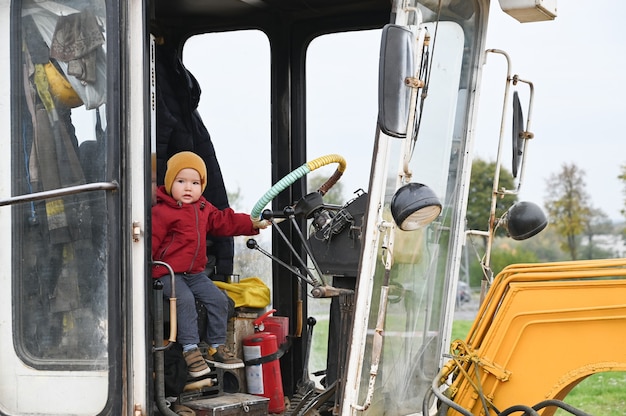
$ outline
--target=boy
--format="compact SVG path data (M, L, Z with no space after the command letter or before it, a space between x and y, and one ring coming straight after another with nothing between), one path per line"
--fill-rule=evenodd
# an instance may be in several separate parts
M225 346L228 314L228 298L208 277L205 271L207 261L206 248L206 234L221 236L254 235L269 225L269 221L252 219L249 215L235 212L230 208L219 210L205 199L202 194L207 184L207 171L204 161L194 153L185 151L176 154L168 160L164 184L157 188L156 203L152 208L152 259L169 263L176 275L178 342L182 345L189 375L195 378L208 374L210 370L198 347L199 337L197 320L196 299L206 307L208 317L206 339L209 344L208 357L209 362L228 368L242 367L242 361L234 356ZM162 278L164 294L168 299L172 292L167 268L156 264L153 268L153 278Z

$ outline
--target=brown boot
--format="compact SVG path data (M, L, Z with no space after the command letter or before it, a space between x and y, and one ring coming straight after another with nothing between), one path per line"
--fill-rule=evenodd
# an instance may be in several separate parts
M244 364L241 359L237 358L225 345L221 345L216 348L210 347L208 351L208 355L207 360L213 365L220 368L229 369L243 368Z
M185 360L187 364L188 373L190 377L195 378L200 377L207 374L211 371L207 363L198 348L195 348L187 352L183 353Z

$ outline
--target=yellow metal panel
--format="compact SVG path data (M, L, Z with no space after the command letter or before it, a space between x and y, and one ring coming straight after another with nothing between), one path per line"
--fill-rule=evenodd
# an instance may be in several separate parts
M454 401L475 414L482 414L481 394L501 411L513 405L532 406L546 399L563 399L576 384L589 375L604 371L626 371L626 292L626 260L614 261L574 262L512 266L498 275L484 302L465 342L452 343L458 356L454 367L455 377L451 390ZM547 408L542 415L552 415L555 408Z

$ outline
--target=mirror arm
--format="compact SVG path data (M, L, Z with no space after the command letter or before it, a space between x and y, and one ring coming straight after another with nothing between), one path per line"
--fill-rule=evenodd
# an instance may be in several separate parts
M416 117L418 94L418 90L426 85L424 81L418 78L421 71L421 65L426 33L424 28L418 28L416 43L417 45L414 62L418 63L417 73L412 77L405 78L405 85L411 89L410 97L409 112L407 123L407 134L404 148L402 173L400 175L400 184L405 184L410 182L412 174L409 164L412 153L412 148L417 138L413 137L414 133L414 126ZM421 24L421 13L420 15L420 22Z
M482 303L493 278L490 267L491 257L491 253L496 231L504 218L496 218L496 213L497 199L509 195L517 195L520 189L523 179L525 168L526 155L528 140L535 136L530 131L530 125L533 101L534 99L534 87L532 83L522 79L517 75L511 76L511 61L506 52L496 49L487 49L486 53L494 53L503 55L507 63L507 75L503 102L499 140L492 192L491 205L487 232L480 232L472 231L466 232L466 235L481 235L487 238L485 254L481 263L484 271L491 273L489 277L485 272L481 285L480 303ZM530 92L526 125L526 130L521 133L524 139L523 144L521 167L518 183L515 190L508 190L503 187L499 189L499 181L502 164L502 150L504 139L504 132L506 121L506 114L509 92L511 84L515 85L519 82L525 83L529 86Z
M491 250L493 241L496 222L495 214L498 194L499 183L499 179L501 168L501 162L505 123L510 85L512 80L511 71L511 61L509 55L504 51L497 49L488 49L485 53L494 53L504 55L507 65L507 73L502 110L500 132L494 177L489 220L489 227L486 250L484 261L486 265L490 265ZM481 292L481 301L484 296L485 285L482 285Z

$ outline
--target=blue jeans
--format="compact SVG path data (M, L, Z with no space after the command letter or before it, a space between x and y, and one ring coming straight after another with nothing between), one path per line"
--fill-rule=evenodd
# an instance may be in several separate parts
M225 293L218 288L203 272L198 274L177 274L175 295L177 308L177 320L178 328L177 341L182 345L199 343L201 338L199 333L197 309L195 303L196 299L206 307L207 313L207 325L206 334L202 334L202 338L210 345L223 345L226 341L226 337L229 303ZM164 299L169 299L171 295L171 280L169 275L159 279L163 284Z

